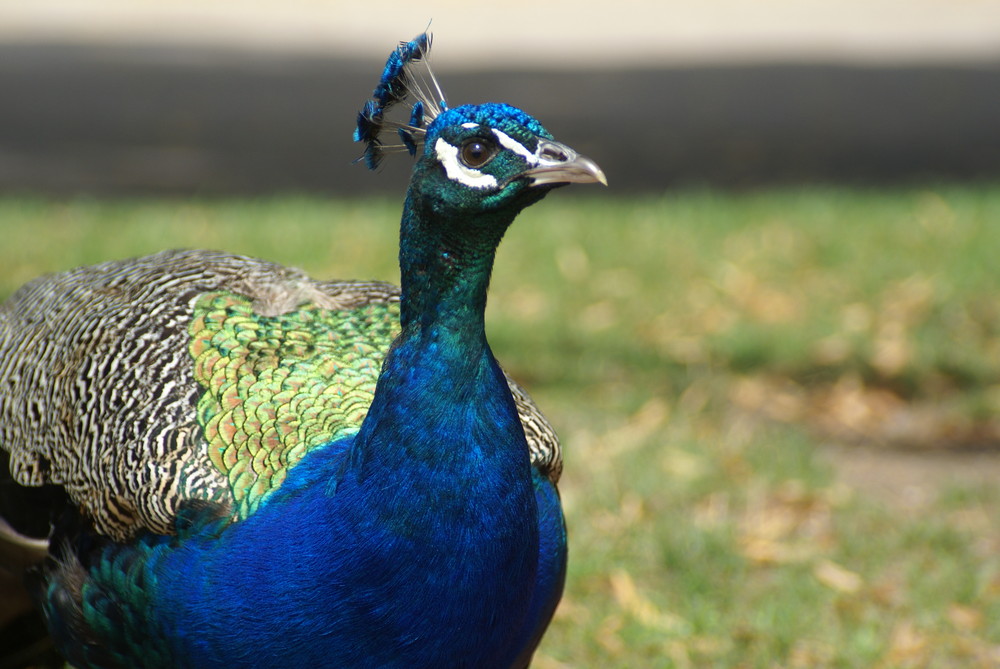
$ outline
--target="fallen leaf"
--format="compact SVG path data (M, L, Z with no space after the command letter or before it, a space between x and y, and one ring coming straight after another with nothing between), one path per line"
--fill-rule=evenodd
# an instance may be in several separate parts
M666 632L676 633L685 626L685 621L675 614L662 611L650 600L641 594L632 577L627 571L620 569L611 574L610 579L613 594L620 607L644 626Z
M980 610L964 605L954 603L949 607L947 615L950 621L956 628L966 631L973 631L980 628L983 623L983 615Z
M860 575L828 560L822 560L815 567L813 571L814 576L824 585L835 591L845 594L856 594L863 587L863 580Z
M903 664L909 664L922 659L926 652L928 644L926 636L918 630L911 621L902 621L895 626L890 638L890 647L881 665L889 667L897 667Z

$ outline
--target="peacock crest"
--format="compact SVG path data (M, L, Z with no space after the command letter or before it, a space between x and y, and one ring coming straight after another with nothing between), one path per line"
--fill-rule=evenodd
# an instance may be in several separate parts
M388 58L379 82L373 93L373 98L367 101L358 115L357 127L354 133L354 141L366 143L362 158L369 169L376 170L386 152L407 151L412 157L425 139L427 125L448 108L443 92L430 66L429 56L432 40L431 33L424 32L409 42L401 42ZM386 113L400 103L409 107L408 121L386 119ZM385 132L395 130L401 143L386 144L382 137Z

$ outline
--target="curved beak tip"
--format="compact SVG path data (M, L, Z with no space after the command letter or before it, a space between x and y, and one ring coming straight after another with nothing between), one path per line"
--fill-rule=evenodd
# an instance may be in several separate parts
M607 187L608 185L606 176L600 168L594 163L595 172L594 170L594 176L595 182L599 183Z
M608 186L606 175L591 158L578 154L567 146L548 140L545 144L545 151L540 151L542 158L537 166L525 172L525 176L531 177L531 186L549 184L590 183L598 183Z

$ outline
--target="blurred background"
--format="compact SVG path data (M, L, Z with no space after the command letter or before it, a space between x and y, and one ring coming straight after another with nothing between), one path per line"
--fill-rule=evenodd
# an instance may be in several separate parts
M516 104L539 118L554 135L601 164L612 187L562 190L524 213L506 237L495 269L488 316L491 341L501 361L532 393L562 436L566 462L561 488L570 528L571 558L566 594L534 667L1000 667L1000 124L1000 0L774 0L349 3L314 0L0 0L0 299L38 274L175 247L223 248L304 268L316 277L398 279L394 238L410 160L392 155L376 174L353 162L361 151L350 142L356 111L370 94L390 49L433 24L435 70L452 104L493 100Z
M433 60L455 103L502 98L541 116L560 134L582 138L581 150L600 156L617 189L648 191L679 184L743 185L813 181L880 183L936 178L984 178L1000 173L1000 65L1000 4L986 0L762 1L728 0L694 3L629 0L612 3L579 1L480 3L346 3L315 0L249 0L237 3L178 0L4 0L0 5L0 188L63 192L257 193L285 189L347 194L387 188L394 180L372 178L351 166L350 126L387 46L422 30L430 19L439 39Z

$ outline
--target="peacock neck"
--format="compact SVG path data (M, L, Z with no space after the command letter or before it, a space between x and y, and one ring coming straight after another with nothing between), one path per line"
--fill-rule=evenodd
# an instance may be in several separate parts
M515 214L490 214L471 217L441 216L431 205L409 194L401 223L400 257L402 290L401 303L402 330L386 358L369 413L353 446L361 461L379 460L391 468L414 461L443 458L459 469L488 460L501 469L526 465L526 447L510 391L486 341L484 321L487 289L497 245ZM472 445L469 434L479 435L482 439ZM382 449L385 440L393 443L392 449Z
M484 316L489 282L497 246L516 213L500 212L446 215L436 209L435 204L410 192L407 198L401 223L400 258L402 295L401 304L401 322L404 332L411 335L420 330L446 332L471 344L485 344Z

